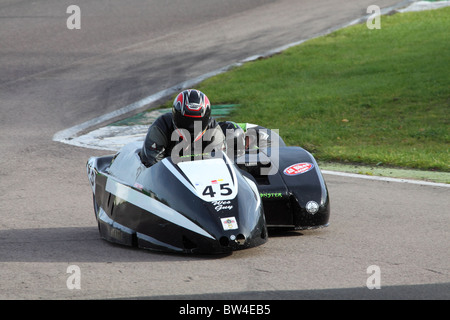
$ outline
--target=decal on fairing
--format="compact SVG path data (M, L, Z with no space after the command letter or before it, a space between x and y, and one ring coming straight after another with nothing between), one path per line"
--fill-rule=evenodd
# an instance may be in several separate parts
M174 168L170 168L168 161L164 164L193 192L200 198L205 201L211 202L226 201L233 200L236 196L238 191L234 169L229 164L227 159L215 158L211 159L181 162L177 165L188 179L188 183L185 178L180 179L181 174Z
M284 169L283 173L286 175L291 176L293 176L305 173L313 169L314 167L315 166L311 163L305 162L301 163L294 164Z
M228 217L224 218L221 218L222 225L224 230L233 230L238 229L238 225L235 217Z
M233 209L233 206L229 200L224 201L220 200L222 201L212 201L214 208L217 212L223 210L229 210Z

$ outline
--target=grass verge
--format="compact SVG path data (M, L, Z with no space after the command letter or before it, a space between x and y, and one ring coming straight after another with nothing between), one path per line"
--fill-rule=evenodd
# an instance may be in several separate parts
M369 30L365 24L352 26L309 41L269 58L247 63L228 72L206 80L196 87L208 95L213 104L239 104L240 108L231 113L230 119L239 122L257 123L272 129L278 129L288 145L299 145L312 152L318 160L345 163L356 163L383 166L449 171L450 52L449 38L450 18L450 7L444 9L381 16L381 29Z

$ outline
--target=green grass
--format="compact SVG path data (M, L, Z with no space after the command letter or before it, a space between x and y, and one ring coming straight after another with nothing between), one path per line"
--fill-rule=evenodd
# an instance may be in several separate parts
M321 161L332 161L450 171L449 162L450 60L450 7L442 9L381 17L381 29L370 30L363 24L346 28L325 36L311 40L269 58L247 63L228 72L206 80L196 87L207 94L213 104L239 104L240 108L232 112L230 119L239 122L257 123L272 129L278 129L288 145L299 145L310 151Z

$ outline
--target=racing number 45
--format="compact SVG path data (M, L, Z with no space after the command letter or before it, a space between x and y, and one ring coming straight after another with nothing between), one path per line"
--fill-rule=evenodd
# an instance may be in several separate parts
M231 194L232 193L232 189L228 187L229 183L224 183L219 185L220 187L220 195L222 196L226 196ZM213 186L211 185L209 185L205 187L202 194L205 196L210 196L211 198L215 197L216 193L218 193L213 190Z

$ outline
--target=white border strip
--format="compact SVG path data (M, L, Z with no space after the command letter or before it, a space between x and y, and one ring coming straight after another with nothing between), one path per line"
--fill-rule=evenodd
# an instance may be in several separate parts
M406 183L411 184L431 186L440 187L444 187L449 188L450 184L430 182L426 181L415 180L396 178L385 177L375 176L371 176L359 174L342 172L325 170L320 170L323 174L339 176L354 178L370 180L384 181L389 182Z

